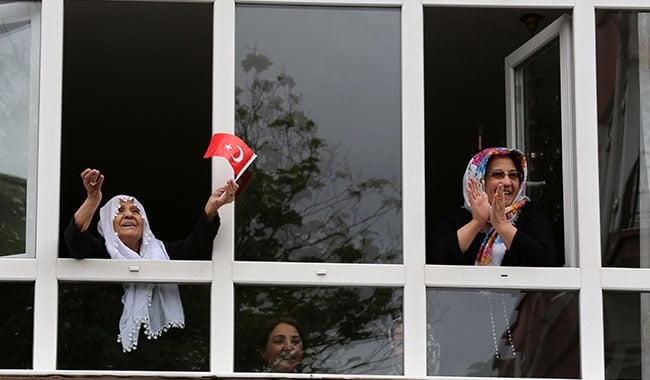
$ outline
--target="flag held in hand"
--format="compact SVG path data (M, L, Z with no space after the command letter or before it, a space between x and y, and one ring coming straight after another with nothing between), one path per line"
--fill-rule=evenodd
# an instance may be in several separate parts
M226 133L216 133L213 136L206 152L203 158L208 158L218 156L226 159L234 171L235 181L239 178L254 160L257 156L245 142L235 135Z

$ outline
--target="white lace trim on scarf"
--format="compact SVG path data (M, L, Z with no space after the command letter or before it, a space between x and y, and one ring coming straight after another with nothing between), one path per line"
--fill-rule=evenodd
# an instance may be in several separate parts
M149 339L156 339L170 328L184 328L185 324L184 314L178 286L174 284L129 283L123 285L125 291L122 298L122 302L124 306L119 325L119 332L117 341L122 343L123 352L130 352L137 348L140 329L144 325L144 334ZM160 240L156 239L150 228L145 211L141 203L133 197L125 195L118 195L109 200L100 210L100 217L98 228L100 235L104 237L107 250L112 259L145 260L170 260L164 245ZM113 221L118 211L121 201L133 201L139 209L143 222L143 236L139 254L126 246L118 237L113 228Z

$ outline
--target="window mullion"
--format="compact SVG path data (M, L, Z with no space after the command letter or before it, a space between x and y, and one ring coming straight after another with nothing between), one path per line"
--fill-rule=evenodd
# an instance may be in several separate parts
M42 1L41 49L40 74L41 87L39 107L38 182L37 202L36 241L37 276L35 286L34 317L33 370L51 371L56 369L57 346L57 333L58 289L55 269L59 236L58 229L59 205L61 112L63 37L63 0Z
M213 267L213 280L211 290L211 327L210 368L213 373L232 373L234 361L234 321L235 317L233 271L234 249L234 207L230 205L223 208L220 212L222 223L219 234L214 242ZM235 0L228 1L215 1L213 7L213 88L212 95L213 133L222 132L233 133L235 124ZM225 182L230 169L218 165L223 163L219 160L213 160L212 184L214 189Z
M423 9L420 0L404 1L401 14L402 84L402 169L403 173L402 186L403 212L403 247L405 268L404 303L404 376L427 376L427 343L426 288L424 283L425 245L426 228L425 203L425 173L424 120L424 37L422 32L424 28Z
M579 2L574 9L573 25L574 29L574 88L576 92L575 105L575 135L580 137L575 145L576 169L576 204L578 225L576 229L577 235L578 260L582 275L582 285L580 295L580 318L581 374L584 379L605 379L604 367L603 305L600 278L601 255L599 223L598 176L597 124L596 93L592 90L596 88L595 41L595 8L588 2Z

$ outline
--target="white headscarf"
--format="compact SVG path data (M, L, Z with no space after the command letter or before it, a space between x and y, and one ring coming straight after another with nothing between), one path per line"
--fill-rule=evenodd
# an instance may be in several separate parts
M171 327L183 328L185 324L183 310L178 285L172 284L124 283L123 286L125 290L122 300L124 306L119 326L118 342L122 343L123 351L128 352L137 349L140 326L144 325L144 331L148 339L156 339ZM150 228L145 211L141 203L133 197L125 195L118 195L109 200L100 210L100 219L97 227L100 235L104 237L107 250L112 259L149 260L170 260L162 241L156 239ZM113 227L113 221L120 207L120 203L133 201L140 211L143 222L143 235L139 254L126 246L119 238Z

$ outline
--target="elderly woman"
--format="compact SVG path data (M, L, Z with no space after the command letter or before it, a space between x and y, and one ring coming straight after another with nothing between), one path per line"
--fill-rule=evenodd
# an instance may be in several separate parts
M302 372L302 362L304 349L303 342L303 331L299 323L294 319L287 317L282 317L269 320L264 326L260 340L258 344L258 352L264 363L264 372L280 372L285 373L298 372Z
M553 234L549 223L541 207L530 200L525 194L527 170L525 156L520 150L494 147L485 149L478 153L469 161L463 180L464 207L456 209L440 222L427 250L427 264L452 264L504 266L555 266L555 248Z
M101 238L87 232L93 217L102 199L102 186L105 178L97 169L85 169L80 175L87 194L85 201L75 213L65 232L65 241L71 256L77 258L101 258L151 260L190 259L211 259L212 245L220 224L218 212L219 208L233 201L238 187L234 181L230 180L211 194L190 235L180 242L164 242L157 239L152 232L144 209L141 203L132 196L118 195L109 200L100 210L100 219L97 227ZM136 350L141 324L145 329L145 335L150 339L159 337L163 332L172 327L184 328L184 315L177 284L160 284L130 283L124 285L125 292L122 298L124 307L120 322L120 331L118 338L125 352Z

